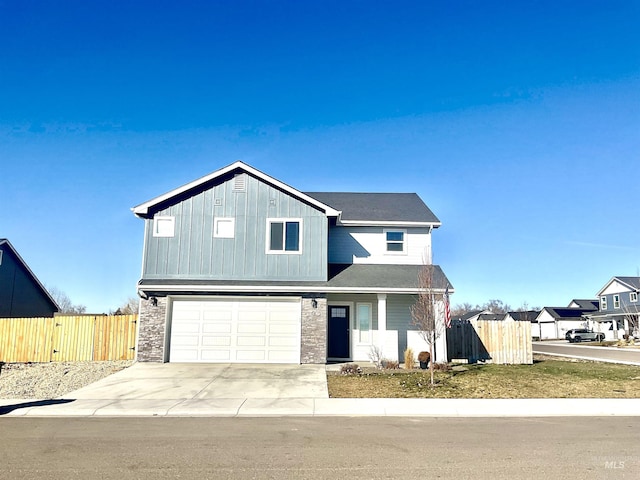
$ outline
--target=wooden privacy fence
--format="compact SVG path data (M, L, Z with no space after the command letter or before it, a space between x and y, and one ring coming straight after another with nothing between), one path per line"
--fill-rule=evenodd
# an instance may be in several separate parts
M76 316L56 316L52 318L0 318L0 361L5 362L93 361L120 360L133 360L135 356L137 315L78 315Z
M447 348L449 360L462 359L474 364L479 361L500 364L533 364L531 328L531 321L517 321L509 318L505 320L484 320L479 319L471 320L453 320L451 328L447 330Z

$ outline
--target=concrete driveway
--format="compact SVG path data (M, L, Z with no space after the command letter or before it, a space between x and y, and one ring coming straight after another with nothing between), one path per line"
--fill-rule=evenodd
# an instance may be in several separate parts
M65 395L67 399L116 400L200 400L223 399L283 399L328 398L325 365L285 365L231 364L137 363L128 368L85 387Z

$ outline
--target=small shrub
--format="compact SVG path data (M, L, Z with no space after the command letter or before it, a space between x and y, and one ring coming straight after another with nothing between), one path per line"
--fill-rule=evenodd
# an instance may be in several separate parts
M394 369L398 369L400 364L396 361L386 359L382 359L381 361L381 365L383 369L388 369L386 370Z
M415 368L415 359L413 350L409 347L404 351L404 359L405 369L409 369L410 370Z
M451 371L452 367L447 363L445 362L441 362L439 363L435 363L434 362L433 367L435 371L440 371L444 372Z
M368 355L371 362L375 364L376 368L382 368L382 352L379 346L373 344L370 348L369 355Z
M340 371L341 375L357 375L362 374L362 369L356 364L346 364L342 366Z

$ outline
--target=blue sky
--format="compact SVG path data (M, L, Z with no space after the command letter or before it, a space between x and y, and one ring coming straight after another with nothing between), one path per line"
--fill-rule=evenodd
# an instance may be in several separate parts
M512 305L567 305L572 298L592 297L613 275L637 275L640 268L640 224L638 220L640 123L640 1L584 1L460 2L456 1L190 2L36 1L0 0L0 163L2 170L0 237L8 238L43 283L60 289L94 313L114 309L134 294L140 274L143 222L131 214L132 207L239 159L303 191L416 191L444 223L434 234L434 256L456 288L452 303L480 303L496 297Z

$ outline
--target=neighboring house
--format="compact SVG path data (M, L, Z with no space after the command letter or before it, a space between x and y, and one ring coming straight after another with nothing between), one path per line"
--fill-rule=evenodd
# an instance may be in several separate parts
M614 276L597 294L599 305L599 310L587 314L591 328L595 331L604 332L607 340L619 339L627 332L635 336L638 335L638 323L640 316L640 303L638 298L640 293L640 277Z
M52 317L59 310L58 305L8 240L0 237L0 318L47 317Z
M416 352L427 348L411 324L410 308L416 299L418 272L427 264L431 270L434 290L438 294L454 290L439 266L431 265L431 233L442 224L415 193L304 193L239 161L133 208L134 214L145 220L142 278L137 286L141 301L137 357L139 361L172 362L325 363L329 361L368 361L374 348L391 360L399 360L408 345ZM447 361L446 341L444 334L436 345L436 361Z
M573 307L544 307L539 313L534 321L539 325L538 335L532 332L532 336L537 337L541 340L556 339L564 339L567 331L572 329L581 328L587 328L588 324L587 320L584 316L586 313L593 312L593 308L584 309Z
M599 301L596 299L573 299L568 306L568 308L578 308L587 311L599 310Z

